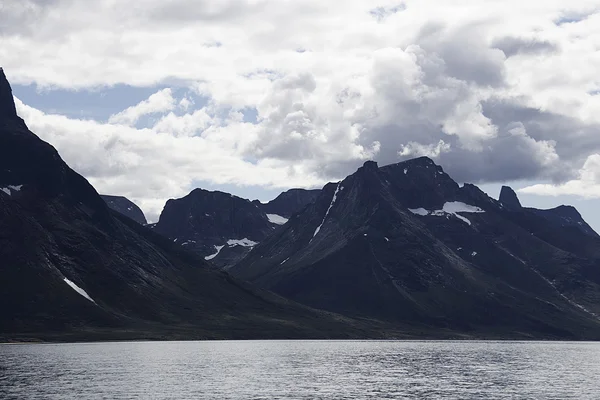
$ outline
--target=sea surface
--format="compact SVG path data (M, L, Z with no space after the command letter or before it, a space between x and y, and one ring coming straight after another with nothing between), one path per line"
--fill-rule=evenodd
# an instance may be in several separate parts
M216 342L131 342L109 343L0 345L0 399L409 399L600 399L600 343L547 342L437 341L220 341Z

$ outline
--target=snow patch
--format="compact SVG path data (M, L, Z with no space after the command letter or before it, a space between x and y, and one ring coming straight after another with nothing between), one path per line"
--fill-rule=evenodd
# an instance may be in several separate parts
M414 214L418 215L425 216L429 215L430 212L423 208L419 208L415 209L410 209L408 210Z
M385 242L389 242L389 239L386 237L383 238L387 241Z
M455 201L456 202L447 202L444 204L443 211L450 213L464 212L467 213L484 213L485 211L478 207Z
M65 278L62 279L74 290L79 294L88 300L95 304L97 303L87 294L85 290L84 290L78 286L76 284L65 277Z
M341 182L337 184L337 186L332 198L332 200L327 210L321 223L316 229L314 232L313 237L311 240L318 234L328 215L335 202L337 198L337 194L338 194Z
M282 265L287 262L290 258L289 256L288 258L281 262L280 265Z
M288 223L288 219L282 216L275 214L266 214L267 218L268 218L269 222L279 225L284 225L287 221Z
M11 192L9 188L0 188L0 190L1 190L6 193L6 194L10 196L11 194Z
M475 206L469 205L465 203L455 201L453 202L446 202L441 210L429 211L423 208L409 209L409 211L416 215L425 216L429 215L436 216L447 216L452 215L469 225L472 225L470 220L463 216L457 213L484 213L485 211L480 208Z
M216 246L215 244L216 253L210 255L205 257L205 260L211 260L215 258L225 246L224 245L220 246Z
M231 239L227 241L227 243L230 247L240 245L238 246L249 247L253 247L259 243L255 242L246 238L243 239L239 240L235 239Z
M474 257L478 254L478 253L474 251L474 252L471 253L471 256Z
M9 185L8 187L12 190L16 191L20 191L23 185Z
M408 171L408 168L405 168L404 170L404 174L407 175Z

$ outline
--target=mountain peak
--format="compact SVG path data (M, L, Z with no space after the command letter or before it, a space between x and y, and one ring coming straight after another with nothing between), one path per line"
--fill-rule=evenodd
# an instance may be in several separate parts
M506 207L512 209L521 209L522 206L515 192L511 187L507 186L502 186L499 198L499 201Z
M369 160L370 161L366 161L363 165L363 168L366 170L376 170L378 169L378 165L377 162Z
M17 117L16 108L11 87L7 79L2 67L0 67L0 117Z
M400 162L400 164L413 165L433 165L437 166L437 164L430 158L426 156L420 156L422 157L418 157Z

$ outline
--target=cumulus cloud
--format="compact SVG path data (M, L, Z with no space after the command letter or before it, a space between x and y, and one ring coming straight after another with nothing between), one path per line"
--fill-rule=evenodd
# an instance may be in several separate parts
M175 102L170 88L165 88L153 94L147 99L116 114L110 116L109 123L114 124L135 125L142 116L155 113L160 113L172 110L175 106ZM190 105L184 101L183 106ZM188 100L184 98L180 101Z
M579 177L561 184L536 184L518 190L522 193L551 196L568 195L574 195L581 196L585 198L600 198L600 154L593 154L588 157L583 166L579 172Z
M544 179L556 184L580 179L580 168L590 155L600 152L600 99L597 72L600 68L597 2L592 0L528 2L514 0L467 2L433 0L381 1L349 0L343 4L313 0L295 2L228 0L135 1L127 8L109 0L27 1L10 3L0 25L0 59L13 83L84 90L119 84L149 87L182 87L206 100L206 105L196 106L189 97L175 98L173 90L165 89L111 117L108 124L47 114L20 103L19 109L34 131L57 146L65 158L102 190L131 196L148 204L185 193L196 180L283 187L312 185L341 178L370 157L383 165L419 155L432 155L459 181L491 182ZM152 125L140 130L135 123L153 113ZM251 109L256 123L247 122L244 113Z
M524 54L528 55L533 54L542 54L548 52L553 52L558 51L558 47L554 44L545 40L537 40L534 38L523 38L511 36L506 36L494 40L492 44L495 47L503 51L504 54L508 57L514 56L520 54Z
M442 140L440 140L437 144L425 145L420 144L415 142L410 142L406 145L402 145L398 155L405 157L413 158L422 156L426 156L431 158L435 158L439 157L441 153L450 151L451 147Z
M245 161L235 147L242 147L246 132L253 130L252 125L235 120L226 122L228 131L226 136L218 127L218 116L208 114L211 110L203 110L201 119L215 119L214 123L205 123L212 128L200 132L195 136L178 134L187 130L188 118L195 118L193 114L180 117L169 114L150 128L139 129L134 127L86 120L72 119L59 115L46 114L16 99L17 112L27 121L28 127L44 140L54 145L68 164L88 179L100 193L124 195L137 202L144 210L151 221L155 221L167 199L187 195L194 180L204 180L219 184L254 185L269 187L285 188L290 186L305 187L320 185L324 182L301 165L285 164L267 160L255 162ZM225 137L228 142L222 143L219 138Z

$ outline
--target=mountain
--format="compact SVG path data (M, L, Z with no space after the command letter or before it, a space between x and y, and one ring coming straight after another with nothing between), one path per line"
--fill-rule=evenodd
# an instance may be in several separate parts
M153 230L191 251L195 252L219 267L231 265L238 261L279 225L271 222L266 214L258 207L248 200L224 192L195 189L184 198L168 200Z
M111 209L137 222L142 225L146 225L147 221L143 212L137 205L125 197L119 196L104 195L100 195L101 197Z
M516 194L512 188L507 186L502 186L499 198L499 202L500 201L504 207L514 210L521 210L522 206Z
M573 209L538 210L521 208L515 193L505 190L501 201L494 200L473 185L460 186L429 158L423 157L380 168L371 160L342 181L326 185L314 203L309 205L259 244L242 260L228 271L235 275L303 304L355 317L372 318L399 324L415 324L469 334L477 333L484 336L589 339L600 339L600 239Z
M274 199L264 204L256 200L252 202L268 215L276 216L280 216L287 220L294 214L300 211L309 204L314 202L320 193L320 190L291 189L282 193Z
M23 120L17 116L10 86L0 68L0 266L2 273L0 284L0 340L43 340L241 338L352 337L379 336L379 328L331 314L313 310L252 287L223 272L212 270L204 260L148 229L110 209L87 180L69 168L54 148L29 131ZM270 229L265 220L261 229Z

